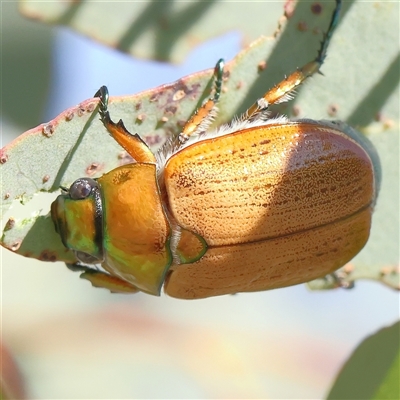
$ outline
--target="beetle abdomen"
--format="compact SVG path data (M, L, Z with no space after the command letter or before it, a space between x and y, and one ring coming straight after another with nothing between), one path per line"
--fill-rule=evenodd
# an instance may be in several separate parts
M197 142L173 155L166 164L164 174L170 210L179 225L202 236L210 247L252 242L289 235L298 232L302 232L339 221L366 209L374 200L374 175L371 159L363 147L337 129L320 124L299 121L253 127L239 132Z

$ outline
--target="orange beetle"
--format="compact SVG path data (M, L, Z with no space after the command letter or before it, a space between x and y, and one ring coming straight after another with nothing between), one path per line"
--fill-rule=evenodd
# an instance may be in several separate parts
M52 204L52 218L65 246L74 250L82 263L70 265L71 269L83 271L82 277L91 281L94 286L104 287L116 292L144 292L158 296L162 288L170 296L189 299L241 292L266 290L301 283L332 273L354 257L367 242L380 179L379 159L372 145L357 132L340 122L278 119L268 119L268 105L288 100L288 94L310 76L318 71L324 60L329 41L337 23L341 2L338 0L327 32L316 59L295 72L264 95L240 118L215 130L209 129L221 91L224 61L219 61L215 69L215 94L189 120L178 137L171 139L155 156L139 137L128 132L121 121L114 123L107 112L108 92L104 86L95 95L100 97L99 113L102 121L115 140L134 158L135 162L115 169L96 180L81 177ZM100 263L105 271L88 267L87 263Z

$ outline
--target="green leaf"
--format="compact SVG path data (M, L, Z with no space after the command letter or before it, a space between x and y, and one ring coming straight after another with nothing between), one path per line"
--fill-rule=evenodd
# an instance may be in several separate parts
M400 323L398 322L392 326L381 330L377 333L364 340L357 348L342 368L333 386L328 395L327 399L337 400L342 399L375 399L379 400L390 399L396 400L400 398L399 372L400 358Z
M400 374L400 352L397 353L397 357L389 369L385 378L382 382L373 399L379 400L386 399L396 399L400 398L399 378Z
M181 62L192 48L211 38L218 36L230 31L240 29L243 36L244 43L248 44L262 34L273 32L276 28L278 19L282 14L283 1L271 2L266 5L262 2L233 2L227 3L216 1L132 1L125 2L61 1L42 2L25 0L20 2L20 11L26 16L47 23L65 25L95 40L140 58L177 62Z

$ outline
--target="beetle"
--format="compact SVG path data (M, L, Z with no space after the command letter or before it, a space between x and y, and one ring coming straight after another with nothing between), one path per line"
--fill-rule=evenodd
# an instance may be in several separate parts
M100 119L111 135L133 158L135 162L114 169L97 179L79 178L52 203L51 212L55 227L66 247L75 251L80 262L68 266L99 287L107 288L114 292L143 292L159 296L162 288L169 296L186 299L196 299L219 295L272 289L298 284L332 273L350 260L363 248L369 237L371 218L379 189L380 175L379 159L375 150L366 138L342 122L316 121L306 119L290 120L285 117L270 118L268 112L269 105L289 100L289 94L307 78L320 70L325 58L328 46L339 17L341 1L337 0L335 9L316 58L290 75L264 95L239 118L214 130L210 128L221 93L224 62L219 60L214 71L214 95L203 104L186 123L179 135L171 139L154 155L139 135L129 133L122 121L113 122L108 111L108 89L103 86L95 95L99 100ZM102 271L87 264L102 264Z

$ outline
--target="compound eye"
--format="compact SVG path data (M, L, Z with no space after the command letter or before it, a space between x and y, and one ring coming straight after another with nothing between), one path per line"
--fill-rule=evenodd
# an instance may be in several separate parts
M98 185L96 181L92 179L88 178L80 178L75 181L71 186L69 190L69 194L71 198L71 199L76 200L84 199L88 197L94 187L98 187Z
M96 264L101 262L101 260L100 260L94 256L91 255L87 253L80 251L75 251L75 254L78 259L82 262L86 264Z

